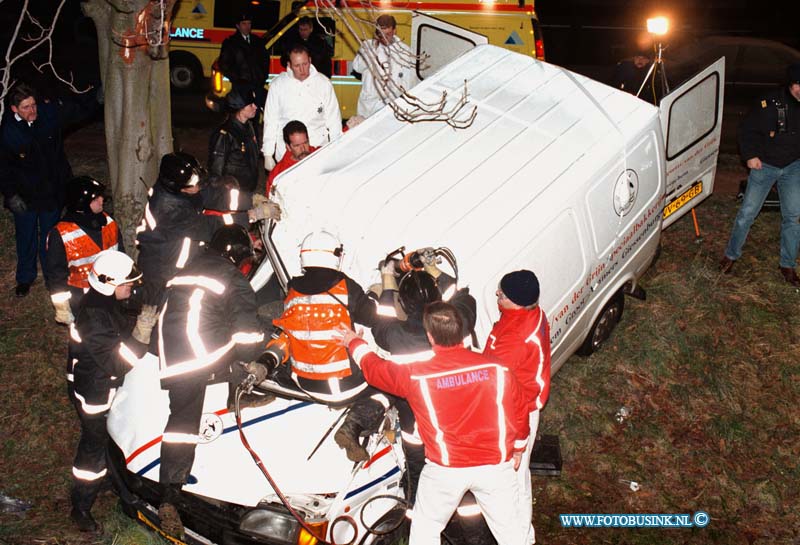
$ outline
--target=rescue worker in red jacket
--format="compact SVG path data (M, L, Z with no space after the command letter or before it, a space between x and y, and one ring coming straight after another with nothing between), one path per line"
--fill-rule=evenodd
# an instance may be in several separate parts
M291 356L291 374L296 384L311 397L321 402L336 405L344 405L355 401L335 438L352 461L366 460L366 451L358 444L361 432L376 429L389 403L387 397L369 389L359 369L336 339L333 329L341 323L356 323L369 327L374 326L376 315L376 304L357 283L340 270L344 247L333 234L323 230L308 234L302 242L300 257L303 275L291 279L282 316L272 321L281 331L280 337L269 344L287 347L286 354Z
M524 545L527 533L527 522L521 520L518 503L516 471L528 438L527 409L516 382L509 370L496 360L471 351L463 346L463 325L456 309L447 303L437 302L425 306L423 324L434 354L430 359L399 365L379 357L352 330L341 327L337 330L370 385L407 400L414 413L425 449L427 461L421 475L411 522L410 545L439 545L440 535L467 490L472 492L497 542L506 545Z
M422 257L423 270L410 270L402 275L398 284L394 261L390 261L381 268L382 288L379 300L378 317L372 331L373 338L379 347L389 353L388 359L402 365L414 361L421 361L434 356L423 325L423 310L427 304L445 299L457 310L464 326L463 334L465 345L469 347L476 320L476 302L467 288L457 289L455 279L444 273L436 265L436 258L433 248L425 248L415 252ZM412 411L405 400L396 398L395 403L400 421L404 452L408 468L406 477L407 489L407 499L413 504L420 473L424 465L425 455L423 444L418 432ZM406 319L398 319L397 303Z
M46 286L50 294L55 311L55 321L67 325L73 322L78 310L80 300L89 287L88 277L93 263L101 251L110 249L124 251L118 225L111 217L103 211L105 186L98 181L88 176L81 176L69 180L66 189L66 211L62 218L48 234L46 247L45 270Z
M244 228L235 224L222 227L215 232L204 252L199 254L167 284L167 294L159 324L158 346L162 389L168 390L171 412L162 437L160 471L160 481L165 487L159 512L162 531L179 538L185 532L177 508L181 488L188 480L194 459L206 388L209 382L236 382L239 378L237 362L250 362L245 368L258 376L260 383L266 376L266 368L254 362L264 348L264 330L258 319L255 293L240 269L253 255L252 241ZM264 395L262 400L265 404L275 398Z
M494 325L485 344L484 355L498 360L507 366L519 383L528 407L530 435L521 460L521 467L518 472L519 490L520 494L518 503L526 512L525 520L532 521L532 492L531 488L530 459L539 421L539 412L545 405L549 396L551 351L549 326L546 315L538 304L540 288L536 275L531 270L519 270L503 275L496 293L501 318ZM529 529L528 545L536 542L532 524Z
M73 483L71 494L71 517L81 531L95 531L99 528L90 511L106 474L106 446L108 439L106 416L114 397L126 374L146 352L157 316L155 307L145 305L138 317L131 316L123 302L130 297L132 286L141 276L130 257L118 251L108 250L98 255L88 276L90 289L83 298L74 323L70 325L70 358L67 369L68 394L77 411L81 424L81 435L72 469Z

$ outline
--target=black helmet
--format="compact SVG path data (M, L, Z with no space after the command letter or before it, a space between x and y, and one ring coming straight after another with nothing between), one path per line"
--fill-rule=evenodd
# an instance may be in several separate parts
M104 195L106 189L104 185L95 179L89 176L79 176L71 179L68 183L66 189L66 207L70 212L91 213L90 204L95 198Z
M244 227L236 224L222 226L215 231L209 244L209 249L229 260L238 268L245 260L254 256L252 241Z
M159 176L159 180L167 190L173 193L178 193L184 188L194 186L198 184L200 179L200 170L198 162L194 157L186 153L180 152L174 152L163 156L160 163Z
M800 63L793 63L788 66L786 72L786 77L788 85L796 84L800 84Z
M398 289L400 304L404 311L408 316L417 315L421 315L426 304L441 300L441 294L434 279L428 272L413 270L407 273L401 278Z

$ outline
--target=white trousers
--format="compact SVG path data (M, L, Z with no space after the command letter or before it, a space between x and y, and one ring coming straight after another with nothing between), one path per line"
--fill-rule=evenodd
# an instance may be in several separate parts
M532 521L532 489L531 482L530 461L539 421L539 409L529 412L529 417L530 435L524 452L522 456L521 463L517 475L519 496L518 497L518 503L523 513L524 520ZM528 536L525 543L531 545L535 544L535 532L531 522L528 531Z
M519 507L518 477L511 461L495 465L486 465L462 468L445 467L427 460L421 474L412 518L409 545L441 545L440 535L466 492L472 492L495 539L502 545L526 545L530 518L525 521L523 511Z

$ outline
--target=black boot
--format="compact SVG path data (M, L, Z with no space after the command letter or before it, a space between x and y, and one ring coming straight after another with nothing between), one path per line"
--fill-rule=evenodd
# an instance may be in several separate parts
M70 516L73 521L81 532L97 532L100 528L98 524L94 519L89 511L84 511L74 506L71 511Z
M102 485L104 479L100 479L93 481L84 481L75 479L73 483L70 494L72 509L70 513L70 517L81 532L96 532L100 531L100 526L94 519L91 514L91 508Z
M362 429L352 416L353 412L349 412L342 425L337 431L334 436L335 443L346 451L346 455L348 459L354 462L366 461L370 458L365 448L361 445L360 436Z
M158 509L158 513L161 530L171 536L183 539L185 532L177 507L179 499L181 484L168 484L165 488L161 503Z

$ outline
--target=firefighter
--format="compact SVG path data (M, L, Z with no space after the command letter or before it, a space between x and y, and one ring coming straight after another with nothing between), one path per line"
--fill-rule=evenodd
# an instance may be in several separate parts
M291 373L296 384L311 397L323 403L340 405L364 399L351 406L347 417L335 436L336 441L353 461L366 460L366 452L359 443L360 432L376 429L389 403L385 396L368 388L358 367L349 357L346 350L334 340L334 327L342 323L350 324L356 323L369 327L374 325L376 317L376 304L355 281L340 271L344 247L333 234L323 230L308 234L301 244L300 257L303 274L290 280L282 316L272 321L283 333L270 344L288 346L288 355L292 356Z
M130 257L120 251L108 250L98 255L88 276L90 288L83 298L75 321L70 327L70 360L67 368L68 394L77 411L81 424L81 434L72 470L73 476L71 517L81 531L98 531L98 526L90 512L107 471L105 454L108 437L106 429L106 416L115 394L125 375L146 352L152 330L157 320L156 307L144 306L137 318L128 313L123 301L130 297L132 286L141 276Z
M382 290L379 301L379 316L372 331L376 344L389 354L388 358L398 364L427 360L433 356L430 343L423 326L423 311L427 304L446 299L458 312L464 327L463 336L467 346L476 322L476 302L467 288L456 290L455 279L444 273L436 265L436 258L433 248L425 248L415 251L422 258L423 270L411 270L402 275L398 286L395 260L390 260L381 268ZM425 462L425 451L417 429L413 413L404 399L396 399L395 403L400 421L402 443L408 466L407 485L409 501L413 504L420 473ZM399 309L405 316L404 320L397 318Z
M45 272L46 283L55 311L55 322L67 325L73 322L83 295L89 288L88 276L94 261L103 250L117 250L124 251L118 224L103 210L105 187L102 183L88 176L80 176L70 180L66 188L66 210L64 215L48 235L46 247Z
M161 161L158 180L151 193L141 225L137 229L137 244L140 250L138 261L144 274L144 286L143 295L145 303L160 305L163 300L164 285L180 270L184 268L192 255L196 254L201 244L209 241L215 230L222 225L234 223L245 225L250 221L269 219L280 220L280 207L275 203L263 202L251 208L240 200L245 196L235 189L224 189L229 191L229 213L209 215L203 214L203 196L200 191L200 168L195 158L185 153L175 152L164 156ZM207 196L206 200L216 200Z
M183 536L183 526L177 509L180 489L187 481L194 459L206 387L209 382L237 382L240 377L236 362L250 362L245 369L257 375L259 383L266 377L266 368L253 362L263 350L264 332L257 318L256 295L240 269L253 257L252 242L245 229L238 225L228 225L217 229L204 252L199 253L186 267L167 283L168 290L159 326L159 349L161 385L169 393L170 413L163 435L161 451L160 481L165 488L159 512L162 530L174 536ZM258 403L252 400L250 406L268 403L273 397L263 395Z

